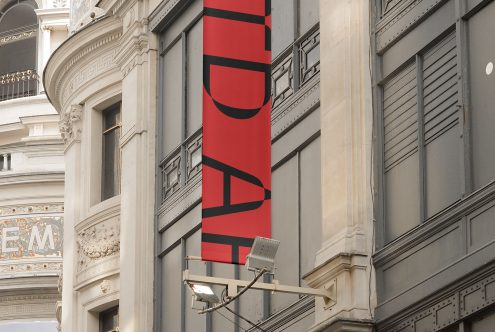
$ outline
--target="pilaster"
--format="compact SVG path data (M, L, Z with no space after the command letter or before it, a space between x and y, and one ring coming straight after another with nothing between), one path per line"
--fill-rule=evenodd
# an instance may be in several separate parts
M78 320L73 318L77 316L77 294L74 290L74 277L76 272L75 268L77 263L75 259L77 257L75 243L76 236L75 227L80 215L81 187L80 175L81 171L80 167L81 163L81 142L80 137L82 122L82 110L80 105L70 107L68 112L61 114L60 129L66 145L65 156L65 184L64 207L64 232L63 251L64 255L63 274L68 277L64 278L61 285L63 309L57 313L60 317L62 331L78 331L76 325Z
M123 75L122 86L122 135L121 139L122 171L121 206L121 232L120 278L122 289L125 289L125 296L121 297L119 305L120 332L142 332L153 331L153 259L154 255L153 236L154 227L155 137L154 129L155 125L156 90L148 88L156 86L157 55L154 37L148 30L144 4L141 0L132 4L127 2L126 10L118 13L122 17L123 31L115 61L119 66Z
M320 0L321 66L321 134L322 178L322 247L316 258L316 268L304 278L311 287L320 288L336 282L337 302L333 307L325 308L323 302L316 301L316 322L310 331L371 331L374 296L374 281L370 263L373 241L373 212L371 178L372 104L369 52L369 2L362 0Z

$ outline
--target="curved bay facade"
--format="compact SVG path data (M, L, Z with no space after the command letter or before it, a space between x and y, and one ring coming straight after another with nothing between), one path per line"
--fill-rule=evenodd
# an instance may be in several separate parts
M67 37L68 9L56 1L0 1L0 331L11 331L34 330L42 332L57 331L61 301L59 290L62 280L61 272L64 231L64 168L63 143L58 126L59 116L46 98L40 76L50 53Z

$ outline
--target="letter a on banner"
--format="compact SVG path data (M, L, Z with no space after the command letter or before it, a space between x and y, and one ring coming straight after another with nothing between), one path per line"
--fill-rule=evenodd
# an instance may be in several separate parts
M271 7L270 0L204 0L203 81L203 144L202 185L202 260L238 264L244 264L256 236L271 237L271 95Z

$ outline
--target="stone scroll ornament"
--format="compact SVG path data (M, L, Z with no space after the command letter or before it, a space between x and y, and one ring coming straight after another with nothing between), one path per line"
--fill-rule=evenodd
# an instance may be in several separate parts
M204 0L203 81L203 149L202 174L202 260L245 265L247 255L256 236L271 237L271 68L271 0Z

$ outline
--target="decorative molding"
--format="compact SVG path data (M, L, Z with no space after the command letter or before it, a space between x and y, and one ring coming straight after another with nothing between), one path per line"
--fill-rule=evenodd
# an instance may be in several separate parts
M55 305L60 299L59 295L50 291L39 294L28 294L4 296L0 297L0 320L28 319L43 318L53 318L55 314Z
M75 283L74 290L78 291L82 289L88 285L108 277L119 274L120 264L120 259L119 255L114 255L102 259L95 262L83 270L78 272L75 279Z
M167 226L176 221L179 217L199 203L201 199L201 173L192 178L186 186L175 195L165 201L159 213L160 223L159 227L160 229Z
M5 278L19 277L21 274L38 275L58 275L62 269L62 257L59 262L51 262L29 263L22 263L4 264L0 265L0 279ZM39 258L39 260L43 260L43 258Z
M132 28L125 34L131 37L123 41L119 44L119 49L115 57L115 61L119 66L124 77L126 77L130 71L138 65L141 65L147 61L147 54L150 49L149 37L145 32L147 27L140 23L136 30L138 30L138 35L131 34Z
M303 85L310 80L316 75L320 72L320 33L319 29L318 29L307 37L301 44L299 48L300 70L300 85Z
M114 60L117 50L113 50L98 57L71 75L68 81L64 83L64 88L61 95L61 100L62 106L65 106L70 96L81 87L85 84L90 82L97 78L100 75L116 67Z
M425 331L425 329L420 329L420 326L431 332L439 331L469 316L481 311L485 308L495 303L495 265L493 262L483 270L467 276L439 294L434 295L406 310L377 324L377 331L382 332Z
M98 261L107 257L117 255L120 250L120 231L119 218L115 218L106 220L82 230L77 233L77 245L78 261L77 268L79 272Z
M82 87L97 80L97 78L107 74L111 70L117 69L117 65L114 62L118 41L122 35L122 30L121 23L116 17L104 17L85 27L71 37L57 49L55 50L46 66L43 77L47 95L59 113L63 112L75 92Z
M380 21L376 24L377 30L376 36L377 44L377 51L382 52L387 48L401 36L414 26L420 22L422 18L426 17L431 11L446 0L405 0L398 4L394 4L393 6L384 8L389 8ZM393 1L389 0L387 3L391 3Z
M182 164L181 152L179 149L167 163L162 166L162 201L164 201L180 190L182 181L181 182L182 172L181 174Z
M297 321L298 321L307 316L314 314L315 308L315 301L313 297L305 297L307 296L301 298L287 307L270 316L270 317L262 322L256 324L267 331L282 331L288 328ZM253 332L260 330L254 327L247 330L249 332Z
M36 37L37 29L32 29L25 31L19 32L12 34L6 36L0 37L0 46L19 41L26 39L32 38Z
M293 55L291 52L286 58L277 65L275 67L272 71L272 108L275 108L288 98L293 95L294 91L293 59Z
M91 283L114 274L118 273L120 264L120 206L119 201L110 199L104 202L112 205L107 204L92 213L85 219L78 222L75 227L77 248L77 264L74 289L78 290Z
M100 284L100 289L103 295L104 294L109 293L112 289L112 284L109 280L105 279Z
M272 112L272 140L276 139L315 108L320 102L320 87L319 74L314 79L313 84L308 83L305 87L300 90L291 98L290 98Z
M67 73L73 66L88 55L109 44L119 40L123 33L119 30L116 30L106 34L102 37L96 40L89 45L78 52L65 64L63 68L63 72Z
M20 205L0 206L0 217L16 215L47 213L64 213L64 207L63 203L53 203L51 204L38 204L24 205Z
M59 332L63 331L61 329L62 309L62 301L57 301L56 304L56 311L55 313L57 321L57 331Z
M458 222L464 216L486 205L495 199L495 182L493 182L480 189L444 210L439 214L411 230L378 250L373 257L373 263L376 267L380 267L404 254L413 248L422 244L429 239L433 237L446 228Z
M55 8L64 8L68 7L68 1L66 0L52 0L52 7Z
M201 130L186 144L186 182L194 178L197 174L201 173L202 165L202 130Z
M168 20L165 19L172 16L186 6L192 0L165 0L167 1L162 1L160 5L153 11L149 17L150 24L150 31L157 32L161 29L163 29Z
M81 119L82 121L82 114L83 108L79 105L72 105L68 112L61 114L61 119L59 125L60 132L66 146L67 148L73 141L80 142L82 130Z

